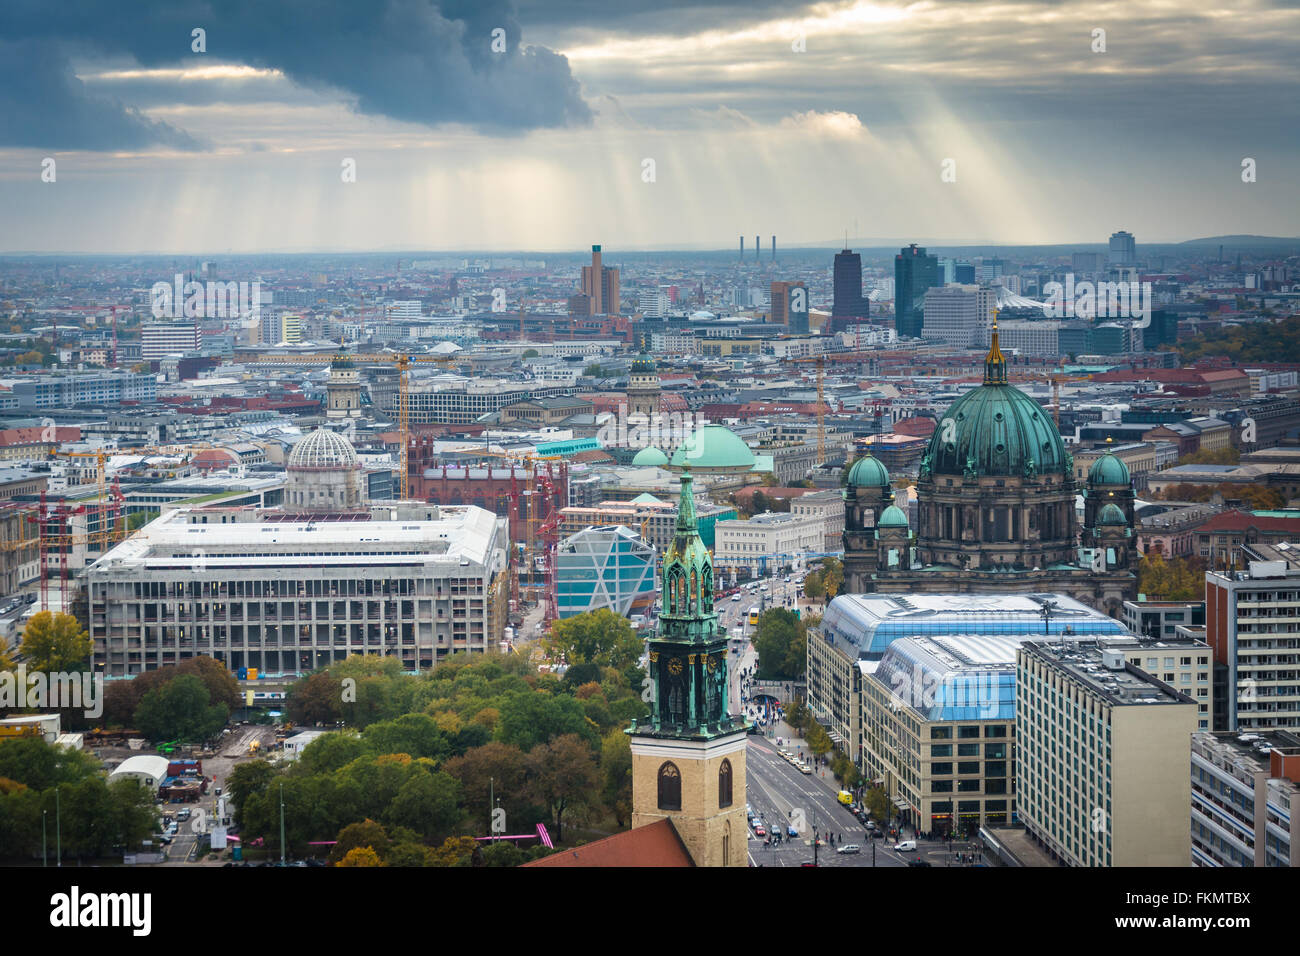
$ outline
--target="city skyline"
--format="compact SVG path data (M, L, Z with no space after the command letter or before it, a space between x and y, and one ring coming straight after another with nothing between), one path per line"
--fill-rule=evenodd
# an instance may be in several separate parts
M235 7L208 18L182 7L151 10L128 30L91 2L75 16L40 17L19 3L0 14L8 81L0 94L0 199L10 214L0 253L337 252L406 249L575 251L602 234L626 250L728 249L738 235L777 235L781 250L820 244L843 231L885 245L1096 243L1123 227L1147 244L1237 234L1292 236L1300 192L1294 173L1298 11L1260 0L1238 12L1205 1L1172 11L1154 4L1096 9L1070 1L1050 6L880 3L663 5L638 12L582 3L478 3L469 14L443 3L374 5L346 24L334 3L313 5L310 17L285 9L269 24ZM355 160L355 182L343 182L344 160ZM55 160L55 181L41 180L46 158ZM1245 159L1255 162L1255 182L1242 182Z

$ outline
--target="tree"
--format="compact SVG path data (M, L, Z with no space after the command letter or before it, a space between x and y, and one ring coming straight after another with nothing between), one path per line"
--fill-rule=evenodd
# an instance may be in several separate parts
M287 695L287 707L290 719L296 724L336 723L341 718L343 689L342 681L325 671L318 671L298 680L291 686Z
M785 707L784 721L802 735L805 731L808 724L812 719L811 713L807 707L803 698L797 697Z
M795 680L806 671L806 626L791 610L784 608L772 608L760 615L754 639L754 645L759 655L758 676L764 680Z
M351 849L335 866L341 867L380 867L385 865L375 850L368 846Z
M362 739L373 754L395 754L402 753L417 757L441 758L449 755L451 748L449 741L435 719L427 714L406 714L392 721L387 721L371 725L363 732Z
M202 680L209 693L210 702L214 704L223 704L232 709L239 707L243 702L239 686L233 674L223 663L210 656L201 655L185 660L176 666L174 675L192 674Z
M579 812L597 803L596 796L600 783L596 765L590 748L586 741L574 734L564 734L530 752L525 762L528 772L528 785L536 800L548 808L555 825L556 840L562 840L564 815L570 811Z
M490 843L482 849L482 856L484 865L490 867L514 867L528 861L528 855L509 841L499 841Z
M466 808L475 830L486 831L491 821L487 814L494 800L505 812L510 827L525 827L538 822L531 811L530 796L525 791L526 771L523 752L514 746L495 741L468 750L461 756L447 760L444 770L459 781L462 806Z
M215 736L223 727L229 716L229 708L223 704L210 702L210 695L202 680L191 674L184 674L174 678L162 687L144 694L136 713L136 725L150 740L159 741L174 738L186 742L200 742Z
M435 841L446 838L460 821L462 814L458 807L459 783L447 773L426 771L412 775L389 804L385 819L392 825L408 827L427 839Z
M632 804L632 757L628 735L620 730L613 730L603 738L600 764L603 782L602 789L602 798L605 804L613 813L619 827L625 827L630 823Z
M268 761L261 759L236 764L227 778L226 791L230 799L235 817L242 821L244 817L244 809L249 799L266 793L276 775L276 771Z
M429 866L448 867L473 866L476 857L481 857L481 853L476 841L471 837L461 836L459 837L449 837L442 845L431 851Z
M53 673L82 669L87 665L93 646L88 634L73 615L41 611L32 617L23 632L21 650L29 671L39 671Z
M384 826L368 818L360 822L347 825L338 832L335 845L330 852L330 861L337 863L344 859L352 850L364 847L371 849L381 857L386 855L391 845L391 841Z
M816 757L822 757L832 749L833 743L825 730L820 724L813 722L804 739Z
M576 734L593 745L597 742L596 728L587 720L581 705L575 698L565 695L558 697L535 691L512 694L503 701L500 707L501 716L496 729L497 740L513 745L526 752L540 744L565 734Z
M870 816L880 825L886 825L892 817L892 802L884 788L872 787L865 792L862 801Z
M642 654L643 644L627 619L607 608L602 608L595 611L581 613L554 623L550 637L544 642L547 651L555 660L562 656L569 664L590 663L622 669L636 662Z
M538 350L529 348L525 350L521 355L521 359L524 360L539 357L540 354Z

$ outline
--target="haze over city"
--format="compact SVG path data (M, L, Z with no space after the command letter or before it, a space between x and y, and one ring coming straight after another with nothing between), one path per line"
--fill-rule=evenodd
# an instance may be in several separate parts
M864 245L1094 242L1121 223L1153 243L1227 234L1293 236L1300 195L1295 162L1299 125L1300 11L1288 3L1005 3L668 3L643 7L591 2L383 3L366 4L138 4L129 23L98 2L66 5L52 15L36 2L8 3L0 14L0 195L6 226L0 251L230 253L320 250L573 250L604 234L625 250L731 248L738 233L779 234L783 245L824 244L843 234ZM1255 182L1243 182L1243 160L1255 160ZM56 181L41 179L46 157L56 163ZM355 161L355 182L343 182L343 161Z

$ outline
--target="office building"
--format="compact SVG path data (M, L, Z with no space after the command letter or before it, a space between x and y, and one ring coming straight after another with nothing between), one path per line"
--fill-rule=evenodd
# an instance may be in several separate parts
M926 254L925 249L912 245L902 249L895 259L895 326L899 337L920 338L924 324L924 299L927 290L940 284L937 256Z
M948 285L929 288L923 294L924 338L942 341L959 347L988 348L997 300L996 290L974 285Z
M59 372L0 379L0 409L67 408L80 405L120 405L125 402L154 402L157 396L157 375L146 373L102 371L98 372Z
M791 334L807 334L809 330L808 321L808 297L806 285L801 281L773 281L771 285L770 322L785 325Z
M846 248L834 257L833 274L833 302L828 332L838 332L867 320L869 315L869 301L863 296L861 256Z
M558 617L564 618L591 611L607 609L626 617L636 610L643 610L653 603L655 593L656 550L625 526L589 527L557 544L555 574Z
M720 521L715 525L715 540L714 559L719 569L748 570L749 574L757 575L792 566L805 560L808 552L822 553L825 542L825 520L820 514L768 512L743 520L736 519Z
M267 674L296 676L343 660L354 653L396 656L406 670L428 669L456 651L495 652L503 636L508 591L506 521L481 508L400 504L372 507L361 513L366 520L313 520L275 509L178 508L162 514L86 569L93 668L112 676L133 675L202 655L212 656L233 670L252 666Z
M198 351L202 345L202 336L199 323L191 321L143 325L141 329L141 354L144 361L157 361L168 355Z
M582 267L581 293L588 297L590 315L616 314L620 311L620 276L619 269L615 267L604 267L602 263L602 250L600 245L592 245L592 265Z
M1190 805L1190 784L1186 775L1197 712L1194 700L1128 663L1122 650L1071 642L1036 640L1022 643L1016 657L1016 778L1018 815L1028 834L1056 859L1074 867L1187 866L1190 858L1189 828L1180 810Z
M1300 865L1300 858L1292 850L1300 836L1300 737L1284 730L1263 733L1197 732L1191 739L1191 863L1198 867L1292 867Z
M1118 231L1110 236L1109 243L1108 264L1110 268L1131 268L1137 265L1134 235L1125 231Z
M1222 667L1224 722L1221 729L1236 731L1296 730L1300 725L1300 555L1289 543L1241 545L1246 571L1206 571L1206 638L1213 651L1215 662Z

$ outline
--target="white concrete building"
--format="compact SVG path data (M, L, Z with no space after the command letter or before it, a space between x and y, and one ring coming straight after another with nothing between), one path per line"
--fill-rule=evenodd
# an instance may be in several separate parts
M363 652L399 657L405 670L425 670L456 651L487 652L497 649L505 625L507 521L481 508L400 503L358 510L344 516L302 516L277 509L179 508L161 515L86 570L93 667L113 676L139 673L201 655L213 656L232 670L252 666L269 675L298 675Z
M746 567L754 574L773 571L782 566L792 564L806 552L819 552L825 550L825 520L819 513L768 513L753 516L748 520L720 520L715 526L714 566L740 569Z
M996 290L977 286L955 284L927 289L924 299L924 319L922 333L925 339L935 339L963 347L986 347L989 343L996 302Z
M193 321L144 325L141 329L141 354L144 361L156 361L170 354L192 352L200 349L202 341L200 323Z

